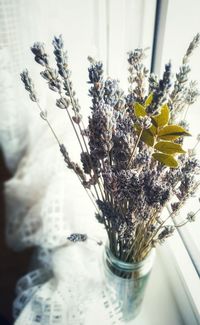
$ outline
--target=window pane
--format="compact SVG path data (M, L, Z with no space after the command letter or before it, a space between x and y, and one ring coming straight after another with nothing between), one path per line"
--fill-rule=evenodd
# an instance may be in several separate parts
M180 65L184 54L189 44L193 38L200 30L200 22L198 13L200 12L200 2L196 0L187 1L179 0L174 1L170 0L168 2L168 8L165 28L161 31L162 35L163 47L158 54L161 63L161 67L156 67L161 71L163 71L164 65L166 63L171 59L173 72L176 72ZM199 98L196 103L189 108L187 115L187 120L190 126L190 132L194 136L185 140L185 148L190 148L194 147L197 141L196 139L198 134L200 134L200 108L199 110L200 102ZM198 248L200 245L200 215L197 215L196 221L195 223L191 223L185 226L185 232L183 228L182 233L186 241L190 240L193 250L197 249L200 257L200 253ZM200 47L194 51L194 53L190 60L191 73L189 75L189 80L198 80L198 87L200 90ZM181 216L187 217L187 211L196 211L200 206L200 204L198 200L199 192L197 194L197 198L191 198L184 207L181 212ZM196 147L197 156L200 160L200 145Z

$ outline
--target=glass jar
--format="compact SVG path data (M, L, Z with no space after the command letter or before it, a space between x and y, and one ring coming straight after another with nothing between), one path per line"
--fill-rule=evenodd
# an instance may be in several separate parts
M140 262L134 263L127 263L120 260L113 255L108 245L104 248L103 259L103 263L104 283L106 290L108 298L116 311L119 315L119 319L123 321L128 321L136 317L140 311L144 295L147 282L152 268L155 255L155 251L153 248L146 258Z

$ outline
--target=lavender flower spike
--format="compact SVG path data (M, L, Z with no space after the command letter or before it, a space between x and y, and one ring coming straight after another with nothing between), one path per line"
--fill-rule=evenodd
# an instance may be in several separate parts
M88 236L86 234L74 233L67 237L68 240L72 242L83 242L87 240L88 238Z
M20 74L22 82L23 82L25 88L29 93L29 95L30 99L34 102L38 102L38 100L34 85L31 78L30 78L28 70L27 69L25 70Z

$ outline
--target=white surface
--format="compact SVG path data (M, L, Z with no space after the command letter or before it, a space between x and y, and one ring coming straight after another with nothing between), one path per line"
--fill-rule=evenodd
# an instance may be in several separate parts
M184 319L186 324L195 325L200 325L200 281L197 273L192 263L187 251L184 246L182 241L177 231L172 238L171 237L163 251L162 258L164 267L169 279L172 291L177 302L178 307ZM170 259L171 263L167 263Z
M21 314L14 325L53 324L75 324L100 325L125 324L120 322L115 314L114 305L110 304L106 309L104 303L109 300L104 296L105 289L102 282L102 278L99 263L101 252L101 248L90 244L73 244L68 247L57 250L52 256L52 261L55 273L54 277L38 287L35 282L35 287L23 288L23 292L21 298L23 300L23 294L28 295L30 300L26 305ZM143 305L142 311L136 319L127 323L131 325L143 324L154 325L180 325L186 324L182 319L173 296L159 257L156 261L149 283ZM114 316L109 317L110 311ZM20 293L20 284L17 291ZM18 299L20 300L20 294Z

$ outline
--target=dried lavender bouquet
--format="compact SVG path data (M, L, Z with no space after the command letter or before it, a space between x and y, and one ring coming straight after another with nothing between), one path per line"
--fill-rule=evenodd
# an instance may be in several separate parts
M80 158L82 166L71 159L63 143L59 140L46 112L41 106L32 81L27 70L23 71L21 75L25 88L29 93L30 99L37 104L41 116L50 128L58 144L68 168L75 173L95 207L97 220L104 225L108 235L111 252L122 261L131 262L141 261L156 245L164 242L166 238L172 235L176 227L180 227L189 222L194 220L198 211L188 214L186 219L178 222L174 225L168 224L169 219L177 217L180 209L188 198L195 192L199 184L195 177L200 169L199 163L194 154L194 150L185 151L182 146L184 137L189 136L188 125L185 119L189 106L194 103L199 94L195 82L188 82L188 76L190 69L188 62L193 50L200 44L200 37L198 33L190 44L182 61L180 68L172 82L171 63L166 64L163 75L160 80L154 74L150 74L144 64L145 50L139 48L128 54L129 74L129 79L130 86L127 95L120 89L118 81L110 78L104 79L103 64L89 57L89 95L92 100L88 126L84 126L79 103L71 81L71 74L68 64L67 52L64 50L62 37L55 37L53 41L54 54L57 65L57 69L51 67L43 43L35 43L31 49L36 61L44 68L40 75L47 81L49 88L58 93L57 107L66 111L79 143L81 151ZM166 219L161 215L165 206L171 206L171 213ZM68 239L75 240L86 240L87 236L75 234Z

